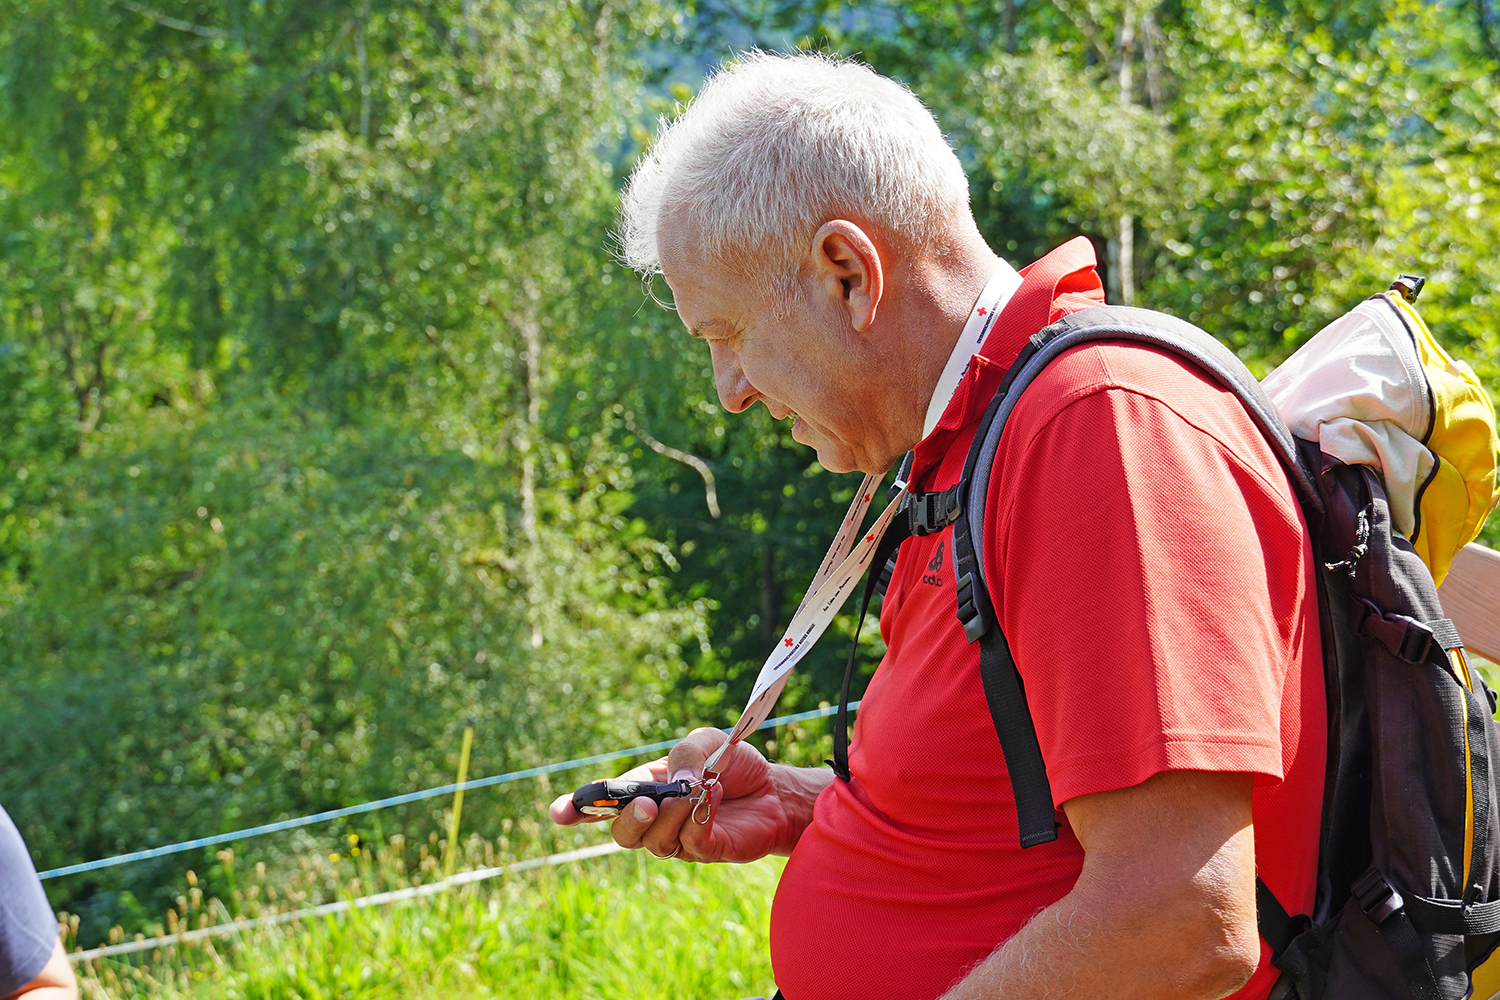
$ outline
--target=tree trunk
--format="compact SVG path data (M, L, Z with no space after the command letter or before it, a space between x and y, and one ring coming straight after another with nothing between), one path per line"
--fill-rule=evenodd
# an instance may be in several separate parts
M1135 220L1133 214L1126 212L1119 217L1118 238L1115 242L1117 247L1115 270L1117 277L1119 305L1133 306L1135 302L1134 263L1133 242Z
M527 287L527 303L518 320L524 348L523 357L526 366L525 389L525 416L516 437L516 446L521 458L521 525L524 549L522 561L532 648L540 648L545 642L541 613L541 590L539 576L541 540L538 523L536 497L537 462L536 447L540 421L541 373L540 359L542 347L541 329L536 313L536 298L531 295L532 289Z
M1142 16L1142 29L1143 55L1146 67L1146 92L1148 104L1153 114L1160 114L1164 103L1161 81L1162 75L1160 37L1160 31L1156 24L1154 10L1148 9Z
M361 16L358 21L355 31L355 40L361 98L359 128L359 134L368 143L370 135L372 104L372 95L365 33L365 19Z
M1113 262L1110 269L1117 291L1116 302L1127 306L1133 305L1135 300L1133 239L1134 229L1134 215L1126 211L1119 216L1116 236L1111 242ZM1133 62L1135 43L1134 11L1128 1L1122 7L1119 47L1119 103L1122 108L1129 108L1134 102Z

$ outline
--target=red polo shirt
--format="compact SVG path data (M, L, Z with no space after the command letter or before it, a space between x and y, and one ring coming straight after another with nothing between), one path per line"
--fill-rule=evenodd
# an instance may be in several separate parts
M996 606L1023 678L1056 805L1081 795L1133 786L1166 769L1252 773L1257 871L1290 910L1307 912L1313 901L1326 739L1324 695L1312 558L1305 523L1278 460L1236 400L1186 363L1142 345L1086 345L1063 354L1027 390L1004 432L989 493L983 550ZM784 871L771 918L771 950L777 981L789 1000L914 1000L938 996L1075 883L1083 853L1060 808L1058 841L1022 851L1018 844L1013 795L979 678L977 646L968 644L956 619L950 531L905 542L879 618L888 651L868 687L851 744L852 782L830 784ZM1031 267L932 434L918 446L914 480L923 491L956 483L977 422L1009 363L1032 332L1068 311L1102 301L1090 244L1076 239ZM1236 998L1264 998L1275 976L1263 944L1261 968Z

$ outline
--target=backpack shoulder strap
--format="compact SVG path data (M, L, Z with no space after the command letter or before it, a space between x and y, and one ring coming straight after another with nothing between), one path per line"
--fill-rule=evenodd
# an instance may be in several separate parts
M1015 794L1022 847L1057 839L1050 786L1019 673L996 615L984 575L983 528L986 516L985 505L999 443L1006 423L1020 396L1053 359L1072 347L1092 341L1132 341L1166 349L1189 360L1237 396L1279 456L1303 504L1308 511L1321 511L1321 499L1312 481L1298 461L1295 440L1255 378L1228 348L1194 325L1149 309L1104 305L1074 312L1035 334L1015 360L980 423L966 459L960 490L960 514L954 524L954 554L958 615L969 641L980 643L981 676Z

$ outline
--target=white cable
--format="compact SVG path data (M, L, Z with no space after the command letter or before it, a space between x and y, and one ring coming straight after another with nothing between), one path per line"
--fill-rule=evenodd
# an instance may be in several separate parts
M346 912L350 910L406 901L439 893L458 886L481 881L504 874L519 872L612 854L626 849L617 844L611 842L521 861L506 865L461 872L437 882L255 918L250 918L177 933L74 952L68 955L70 962L75 962L132 953L209 938L226 936L259 927L283 924L306 918Z

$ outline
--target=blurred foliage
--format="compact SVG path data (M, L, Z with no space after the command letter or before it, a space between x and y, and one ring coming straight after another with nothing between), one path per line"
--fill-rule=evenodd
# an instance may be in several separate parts
M665 738L696 724L729 724L797 602L856 483L824 472L763 409L730 419L714 397L705 354L607 253L616 190L659 115L736 47L800 45L857 55L906 82L936 110L969 169L976 215L995 248L1019 266L1080 231L1095 241L1111 292L1197 320L1263 372L1341 311L1404 269L1430 276L1421 305L1440 338L1493 385L1499 376L1500 68L1485 4L1190 0L1053 0L1043 3L593 0L318 0L0 1L0 728L0 794L44 868L406 791L450 779L465 716L477 716L474 776ZM180 859L50 883L54 896L96 929L162 912ZM786 689L785 712L834 700L853 622L844 616ZM484 832L533 805L528 795L471 798L466 825ZM421 834L441 816L435 803L370 821ZM801 760L825 735L772 736ZM710 513L705 477L672 454L693 456L711 472L721 514ZM864 677L882 648L873 624L861 640Z

